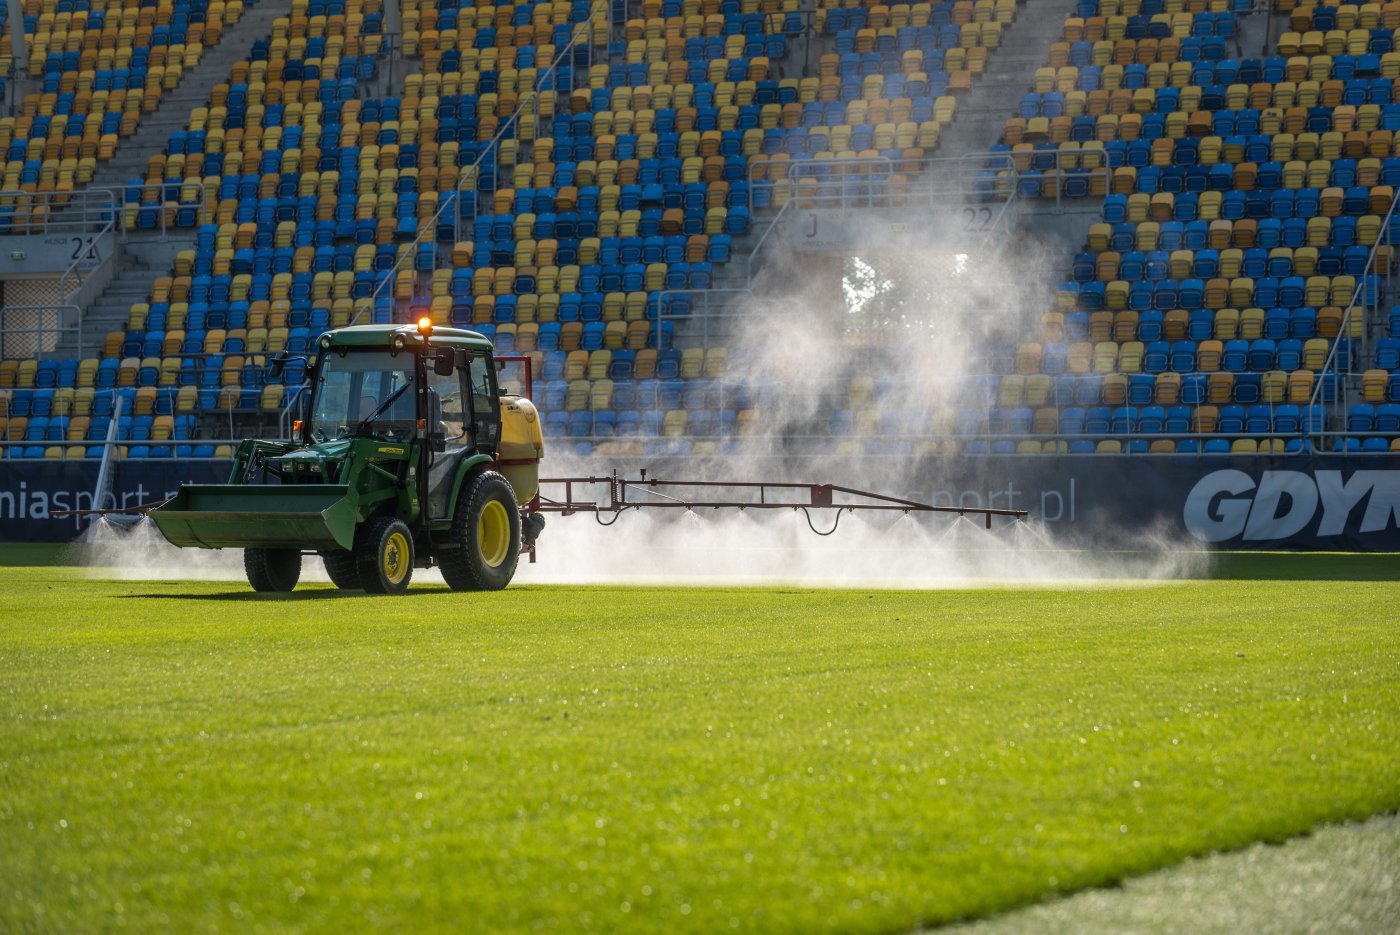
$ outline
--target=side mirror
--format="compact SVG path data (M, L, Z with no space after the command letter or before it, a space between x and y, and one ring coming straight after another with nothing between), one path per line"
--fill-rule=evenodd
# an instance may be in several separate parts
M267 373L269 378L273 380L277 380L281 378L284 372L288 356L287 352L284 350L277 353L269 363L267 367Z
M454 372L456 361L456 352L451 348L439 348L435 351L434 362L434 372L437 376L444 377L451 376Z

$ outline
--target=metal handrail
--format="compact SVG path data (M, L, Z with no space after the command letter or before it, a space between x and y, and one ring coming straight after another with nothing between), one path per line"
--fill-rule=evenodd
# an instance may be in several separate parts
M801 434L787 429L780 435L755 434L747 437L801 440L859 440L913 442L934 441L1028 441L1115 440L1126 441L1238 439L1306 439L1300 432L1209 432L1199 431L1144 433L1113 431L1097 433L961 433L949 432L921 434L917 433L878 433L870 435L856 434L835 435L823 432ZM1349 437L1376 437L1376 432L1332 432L1328 436ZM694 435L686 434L686 438L745 437L730 435ZM654 413L666 411L664 407L653 407L634 411ZM587 436L596 438L609 436Z
M983 233L984 239L991 238L1010 217L1010 210L1019 198L1019 176L1009 153L978 153L951 157L927 157L918 163L923 167L919 175L926 181L925 201L911 201L919 192L901 193L899 207L940 204L953 204L987 200L985 196L979 197L978 189L988 183L1003 194L1000 210L991 218ZM789 211L807 207L832 207L857 210L878 205L853 203L845 195L845 186L868 185L858 174L836 179L835 184L844 185L840 196L822 196L818 203L805 204L794 181L803 171L820 171L846 165L867 167L882 165L892 170L895 164L909 162L882 156L795 162L789 166L787 184L792 192L772 218L746 257L746 282L753 287L755 262L772 233L781 225ZM951 176L955 184L940 187L932 181L940 167L961 164L983 167ZM990 177L979 174L990 160L1006 162L1007 176ZM750 205L753 196L752 165L750 171ZM835 197L836 204L823 203L829 197Z
M1101 150L1064 151L1057 149L1045 151L1036 151L1028 156L1033 160L1040 160L1051 156L1054 160L1054 171L1061 173L1059 177L1060 183L1055 186L1054 213L1059 214L1065 210L1064 179L1069 177L1062 173L1075 172L1077 177L1092 178L1102 174L1104 194L1112 194L1112 177L1113 167L1109 164L1107 151ZM974 158L985 159L991 169L993 163L1004 163L1004 168L1014 173L1015 183L1018 187L1018 198L1021 178L1025 173L1016 166L1016 160L1023 158L1023 154L1007 151L976 154ZM1081 167L1065 169L1064 162L1074 160L1082 160L1087 153L1098 153L1102 165L1090 168ZM1092 195L1092 184L1089 193L1074 199L1101 197ZM1044 199L1043 193L1039 199L1027 199L1028 201ZM1083 173L1079 174L1076 168L1083 168Z
M799 207L911 207L944 203L993 200L999 189L1004 203L1016 200L1018 176L1013 165L1000 170L1014 173L1009 176L987 176L983 156L970 157L964 156L927 158L916 160L895 159L882 156L803 161L791 163L787 172L791 199L797 201ZM833 180L817 182L817 186L836 184L843 186L841 192L835 195L818 192L806 192L798 182L810 174L825 173L829 168L847 166L860 168L885 166L884 176L905 175L919 180L924 185L903 192L878 194L871 193L869 179L879 176L870 172L845 172ZM919 167L914 173L895 168L912 162ZM854 198L848 193L850 188L858 189ZM982 191L984 185L991 185L991 191ZM953 164L952 172L946 171L949 163Z
M293 431L293 424L292 414L299 405L309 388L309 384L303 383L296 388L294 392L284 394L284 403L278 414L278 424L279 438L291 439Z
M1400 192L1396 192L1382 222L1376 240L1343 315L1339 330L1319 371L1319 376L1308 405L1318 405L1327 380L1327 375L1332 374L1333 382L1337 380L1335 366L1342 340L1350 341L1350 333L1353 327L1353 319L1360 309L1362 314L1369 309L1367 279L1377 276L1376 271L1382 246L1393 250L1394 245L1388 242L1391 227L1396 217L1397 208L1400 204ZM1386 263L1385 276L1388 281L1396 262L1393 254ZM1351 367L1360 349L1352 348L1347 373L1352 372ZM1366 350L1370 348L1364 321L1361 335ZM1378 298L1381 291L1378 283L1376 290Z
M103 189L113 193L123 217L123 222L118 229L123 240L129 239L130 234L124 222L124 214L129 207L139 211L144 207L153 208L158 212L160 238L162 242L169 240L170 225L167 215L171 208L176 209L195 207L198 212L198 224L202 224L209 216L204 180L200 179L197 183L188 183L184 181L134 182L116 189ZM146 201L126 201L126 193L132 189L140 189L143 193L156 188L163 194L170 189L182 190L187 184L194 185L196 196L193 202L163 200L153 205Z
M789 428L780 435L762 433L696 434L688 432L678 436L654 435L598 436L545 435L549 441L638 442L674 440L701 441L802 443L807 442L893 442L897 443L1014 441L1055 442L1088 441L1181 441L1240 440L1279 441L1302 440L1306 446L1299 451L1211 452L1202 451L1140 452L1134 453L1187 456L1226 456L1328 453L1328 449L1300 433L1256 432L1217 432L1129 433L1119 432L1089 433L961 434L957 433L917 434L856 434L834 435L822 432L796 433ZM1378 433L1348 432L1326 432L1327 438L1375 438ZM1079 452L1018 452L994 453L1000 455L1052 454L1058 456ZM1371 452L1352 450L1347 455L1394 455L1395 451ZM662 406L637 411L656 414L665 411ZM1099 454L1104 452L1084 452L1081 454Z
M815 171L833 165L886 163L893 170L896 161L884 157L829 160L795 163L789 169L790 201L798 208L837 207L843 209L887 207L929 207L943 204L962 205L995 200L994 195L1001 192L1000 208L984 227L982 233L989 237L1001 229L1019 195L1019 180L1013 165L1008 167L1011 177L986 176L983 169L949 175L933 169L946 163L981 162L982 156L919 160L924 168L917 174L926 184L927 188L894 194L874 195L868 182L862 185L858 182L859 176L845 175L840 180L843 186L839 196L803 192L801 185L795 185L805 170ZM846 191L854 180L856 189L863 189L854 200L849 197ZM983 186L991 183L990 191L983 192Z
M767 175L776 164L783 167L787 197L783 204L802 202L798 207L875 207L874 198L869 191L872 179L882 179L897 174L895 164L913 161L922 167L917 173L923 175L926 168L938 161L928 157L917 160L897 160L887 155L857 155L829 160L805 160L794 162L750 162L748 169L749 197L749 211L761 210L755 203L755 193L762 185L773 185L773 179L755 179L755 171L762 171ZM836 178L819 180L818 185L840 187L840 192L817 195L803 190L796 184L805 174L836 174ZM847 191L852 188L861 189L854 198Z
M111 441L0 441L0 458L11 463L41 462L55 460L47 458L21 458L6 454L8 449L24 449L35 447L64 449L60 462L75 461L102 462L106 456L73 455L68 452L76 448L111 448L111 461L170 462L174 457L134 458L120 454L120 448L138 446L174 448L181 445L228 445L235 448L243 439L193 439L129 440ZM1322 454L1328 451L1310 445L1306 450L1278 452L1272 450L1213 452L1200 451L1086 452L961 452L963 457L1033 457L1039 454L1048 454L1058 458L1099 456L1188 458L1259 457ZM772 436L759 434L687 435L571 436L545 435L548 441L590 442L594 444L611 443L724 442L731 444L767 444L779 439ZM878 441L914 443L963 440L950 436L806 436L788 435L783 440L798 443L816 441L828 443ZM204 456L181 455L178 460L207 462L228 461L231 456L217 454ZM1352 450L1344 453L1349 457L1394 457L1395 451L1379 452ZM862 452L861 458L904 458L905 452ZM1226 439L1225 435L1191 436L1197 440ZM1126 441L1125 436L1107 440Z
M69 303L53 303L55 304L5 306L0 309L0 323L11 312L41 312L56 311L59 315L59 324L55 327L16 328L8 326L0 327L0 355L5 357L18 356L3 350L4 339L20 335L35 335L35 353L26 352L21 356L42 359L44 355L43 337L54 334L60 342L65 333L76 330L79 336L78 356L82 356L82 332L81 325L82 311L77 305ZM70 311L77 321L77 326L64 325L63 320Z
M885 156L851 157L794 161L786 164L788 200L803 200L801 207L913 207L954 202L958 200L987 202L1000 193L1006 203L1019 199L1023 171L1015 167L1019 155L1009 152L984 152L953 156L930 155L915 160ZM828 173L840 167L866 168L865 172L852 172L818 184L842 186L839 193L812 196L793 183L806 173ZM918 183L907 190L893 193L871 194L869 178L896 175L911 177ZM753 197L759 185L773 184L773 180L755 181L755 170L771 171L772 162L750 163L748 174L750 211L756 211ZM1035 153L1035 158L1054 158L1057 171L1063 171L1063 163L1083 159L1083 152L1056 152ZM1084 170L1083 177L1101 176L1105 193L1111 189L1112 169L1107 163L1105 154L1104 164ZM1067 198L1062 183L1055 186L1055 212L1062 212ZM911 164L918 167L912 172L900 168ZM848 190L853 188L861 189L853 199ZM880 172L867 171L879 166Z
M102 237L115 231L117 227L117 217L114 213L103 226L91 238L85 249L80 247L78 254L60 276L58 282L58 291L60 302L64 303L80 290L92 272L104 263L111 262L112 258L111 252L105 258L98 253L98 246ZM79 279L79 267L90 258L96 261ZM64 290L70 276L77 280L71 289Z
M877 179L886 179L895 174L894 161L886 156L864 158L859 157L789 163L785 173L786 197L796 207L837 207L841 208L874 207L871 188ZM809 192L800 184L803 179L818 174L828 177L833 171L836 178L820 178L815 181L817 186L840 186L839 194ZM751 182L750 197L752 202L753 187Z
M475 162L460 175L454 198L441 200L431 217L420 223L416 235L402 251L372 294L362 300L351 319L350 324L358 323L366 310L374 308L385 289L392 290L405 260L415 261L415 251L427 235L435 240L438 221L450 205L456 213L454 224L454 237L460 239L460 218L459 195L468 179L475 179L483 162L499 145L524 111L527 101L522 100L482 151ZM545 70L537 76L537 87L525 95L532 106L538 99L539 93L538 84L545 74L553 72L586 36L587 47L592 48L592 24L596 16L607 11L607 0L597 0L591 9L587 20L578 24L570 41Z
M181 445L212 445L217 447L225 444L235 448L245 439L232 438L164 439L120 439L116 438L79 440L0 440L0 459L9 461L28 460L38 461L42 459L21 459L7 453L8 449L25 449L33 447L60 447L64 449L63 460L77 460L108 461L110 453L110 460L133 460L163 462L170 461L171 457L159 457L132 459L120 453L120 448L138 446L174 448ZM74 448L104 448L104 455L89 457L85 454L74 457L67 453ZM216 454L199 460L227 460ZM115 415L111 423L114 431L117 424ZM186 459L195 459L193 455L187 455Z
M57 300L52 304L6 305L0 308L0 320L10 312L38 312L57 311L60 323L54 328L4 328L4 336L35 334L35 355L42 359L45 352L43 337L54 333L60 342L64 334L74 330L78 335L77 350L80 357L83 353L83 312L82 303L74 301L92 274L113 259L114 250L104 257L97 251L102 238L116 230L119 216L113 193L105 189L91 190L96 195L105 195L97 216L102 223L96 231L87 236L86 247L80 246L75 256L56 280ZM95 199L85 191L80 218L76 223L86 226L91 223L88 204ZM84 264L95 258L95 262L90 269L83 270ZM12 193L0 192L0 200ZM24 236L40 236L32 233ZM64 323L71 318L72 324ZM51 217L46 213L46 221Z
M20 190L0 190L0 207L22 207L32 209L37 206L47 207L37 228L32 220L28 222L25 229L0 236L31 236L50 233L85 231L91 228L104 226L111 216L119 212L119 201L111 190L86 188L71 192L28 192Z
M114 401L112 414L102 451L101 462L94 487L93 504L100 508L103 499L109 488L111 475L111 464L114 456L119 450L116 446L120 432L120 422L125 401L119 394ZM63 451L65 459L69 450L66 446Z
M1232 432L1191 430L1179 432L1126 432L1110 428L1101 432L958 432L850 434L837 436L824 432L798 432L788 426L780 436L759 433L750 435L700 435L688 433L680 438L768 441L875 441L898 442L955 441L1028 441L1169 440L1302 439L1308 441L1308 452L1327 451L1316 443L1315 438L1372 438L1385 433L1349 431L1309 433L1305 431ZM120 456L108 446L146 445L172 448L179 445L228 445L236 447L244 438L231 434L225 437L149 439L118 439L110 434L107 441L34 439L0 440L0 450L7 448L52 447L75 448L103 447ZM124 399L117 397L111 418L114 432ZM617 436L591 436L584 436L594 441L615 441ZM653 436L622 436L622 440L645 440ZM659 405L638 411L661 412L665 409ZM1204 452L1156 452L1167 454L1208 454ZM819 424L825 417L814 416L809 422ZM285 430L280 437L291 437Z
M747 287L688 289L669 289L651 294L656 295L657 314L654 332L656 349L661 349L663 340L664 323L667 319L668 297L676 295L695 296L717 296L722 295L733 298L726 300L726 304L737 298L746 297L750 300L754 299L752 289ZM706 332L704 343L708 345L708 321L713 318L726 318L737 317L738 313L731 311L717 313L708 309L701 315L688 314L683 316L672 316L673 321L677 318L688 320L700 320L706 323ZM708 298L703 300L708 306Z
M770 236L783 222L789 210L793 210L793 200L789 199L782 205L777 214L772 217L764 231L745 258L745 281L751 289L754 282L754 259L758 256Z
M127 235L125 224L121 222L127 207L144 205L158 209L160 220L159 229L162 240L168 240L170 227L166 212L171 208L197 207L201 221L207 216L206 193L202 179L198 184L183 181L134 182L116 187L89 187L73 192L29 192L9 190L0 191L0 207L23 207L48 206L37 229L31 224L24 230L1 236L31 236L57 232L96 231L99 235L113 228L124 240ZM162 193L172 188L182 189L188 184L194 185L196 200L172 202L163 199L155 205L140 201L128 202L125 195L132 189L140 189L143 193L154 189Z

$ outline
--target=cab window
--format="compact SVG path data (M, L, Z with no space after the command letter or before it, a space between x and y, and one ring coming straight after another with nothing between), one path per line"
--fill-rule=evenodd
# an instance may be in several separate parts
M477 434L477 445L480 450L494 453L499 435L499 423L498 402L490 354L473 354L470 359L468 376L472 401L472 415Z
M458 370L447 376L438 376L430 367L428 371L430 416L437 419L436 430L442 432L445 442L450 449L469 444L470 422L467 416L467 404L463 389L462 376Z

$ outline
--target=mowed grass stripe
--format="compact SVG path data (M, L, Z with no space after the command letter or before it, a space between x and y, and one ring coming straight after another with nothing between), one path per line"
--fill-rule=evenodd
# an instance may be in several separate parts
M1400 808L1400 640L1384 609L1400 599L1400 585L1235 581L1120 588L889 592L758 589L522 588L474 597L421 588L404 599L375 599L312 588L283 601L252 596L234 583L87 581L64 569L11 569L0 604L0 929L320 931L380 925L415 931L890 931L1002 911L1059 892L1111 882L1201 853L1283 839L1321 824Z

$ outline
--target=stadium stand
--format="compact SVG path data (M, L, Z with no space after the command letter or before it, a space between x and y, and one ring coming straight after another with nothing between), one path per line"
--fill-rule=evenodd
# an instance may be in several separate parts
M788 43L805 25L793 0L646 3L610 30L606 7L573 2L514 7L405 4L402 48L421 59L422 73L405 76L401 97L363 98L362 83L375 77L383 23L375 0L322 19L302 0L210 96L129 191L123 224L137 231L164 224L196 229L196 242L104 342L102 359L73 370L71 388L123 396L134 419L175 417L188 435L204 413L275 414L285 404L284 383L267 381L262 364L271 352L303 350L320 330L357 321L402 318L423 306L439 321L476 328L502 350L534 357L550 433L575 439L582 450L610 437L722 436L755 421L745 393L722 387L727 348L676 347L672 333L690 291L704 290L776 189L772 182L791 161L929 152L954 111L953 90L969 86L1015 11L1007 0L882 7L821 6L814 28L833 37L837 52L821 56L815 76L780 77ZM107 431L84 395L74 404L92 440ZM129 456L172 454L171 446L131 446ZM16 375L14 392L29 397L28 372ZM561 62L555 58L581 28L585 32ZM664 299L669 321L656 322Z
M220 38L225 28L237 22L244 8L240 0L183 0L177 3L140 3L133 0L104 4L97 8L52 0L28 0L23 25L29 44L28 81L16 114L0 119L0 144L5 152L3 189L8 192L53 193L56 197L32 201L9 199L0 208L0 232L39 230L48 211L65 203L65 195L91 181L100 162L113 158L121 139L134 133L143 115L156 109L163 98ZM6 64L11 64L8 34L5 42Z
M380 0L296 0L128 188L122 222L126 230L183 229L194 237L92 360L0 363L0 410L10 457L62 457L53 441L104 440L118 398L127 457L199 456L240 427L276 425L302 372L267 377L268 354L306 350L321 330L360 321L406 320L417 313L487 334L501 352L531 356L547 433L581 452L708 452L754 430L764 389L725 379L741 349L691 339L685 320L695 298L717 287L759 217L776 212L799 185L840 177L861 159L921 166L1016 16L1012 0L899 5L821 1L807 14L795 0L665 0L485 5L413 0L402 5L402 50L415 64L384 96L374 96L388 42ZM1103 198L1103 207L1035 334L991 357L998 366L937 423L879 414L873 380L858 379L828 421L834 451L873 450L853 440L950 429L970 453L1276 451L1300 449L1307 429L1341 425L1373 436L1339 443L1363 451L1391 448L1400 395L1400 315L1393 315L1349 407L1341 405L1363 319L1347 311L1393 259L1389 223L1400 173L1399 53L1392 48L1400 4L1295 8L1271 58L1239 57L1239 0L1080 0L1006 125L991 170L1015 166L1019 198ZM7 188L69 191L159 97L242 7L130 6L98 16L35 7L33 73L46 88L8 125ZM902 442L874 446L880 451L923 450Z
M1101 220L1093 225L1037 335L1007 355L990 411L965 413L966 422L996 433L1076 436L1067 447L1062 439L974 441L969 448L989 451L1266 452L1300 450L1303 430L1327 426L1364 319L1348 310L1364 292L1373 304L1381 270L1392 265L1395 237L1390 225L1400 168L1394 137L1400 118L1394 85L1400 66L1392 41L1400 7L1353 4L1296 8L1273 57L1231 58L1238 8L1226 2L1192 4L1106 0L1079 3L1016 116L1007 121L1001 147L1022 171L1022 194L1041 197L1071 174L1102 164L1111 169ZM1392 355L1382 354L1362 382L1366 402L1345 414L1349 430L1382 432L1369 409L1394 392ZM1338 442L1359 450L1390 449L1390 437Z

